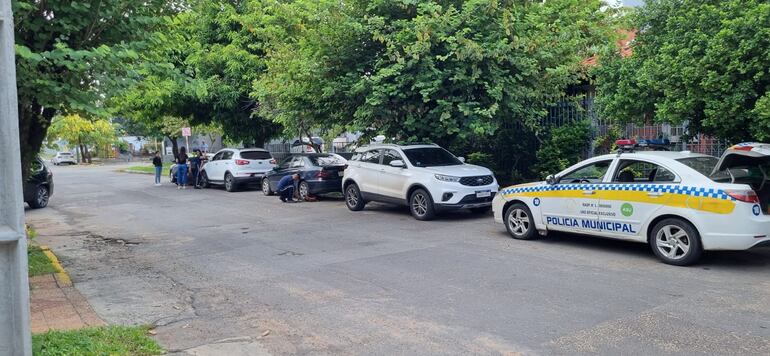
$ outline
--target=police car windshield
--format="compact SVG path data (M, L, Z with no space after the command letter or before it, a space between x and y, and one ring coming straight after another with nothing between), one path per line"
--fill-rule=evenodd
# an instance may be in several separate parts
M442 148L438 147L431 147L427 148L422 148L406 149L403 151L413 166L420 167L444 166L461 165L464 164L449 152Z
M719 160L714 157L689 157L676 160L697 171L705 176L710 178L716 181L718 181L724 178L729 178L729 175L722 171L718 172L712 176L711 174L717 164Z

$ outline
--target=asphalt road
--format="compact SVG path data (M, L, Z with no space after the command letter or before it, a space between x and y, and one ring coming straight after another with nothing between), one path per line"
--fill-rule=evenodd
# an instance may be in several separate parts
M533 241L514 241L490 217L461 212L446 214L434 222L412 220L406 209L371 203L363 212L349 212L340 198L311 203L285 204L256 190L233 193L218 189L180 191L168 184L154 188L151 176L117 173L114 167L54 167L56 190L48 209L27 211L28 221L41 232L40 240L53 248L72 275L76 287L90 300L98 314L111 323L157 324L157 339L174 354L331 354L335 355L518 354L604 354L609 355L770 354L770 250L709 254L699 266L684 268L660 264L645 245L564 234Z

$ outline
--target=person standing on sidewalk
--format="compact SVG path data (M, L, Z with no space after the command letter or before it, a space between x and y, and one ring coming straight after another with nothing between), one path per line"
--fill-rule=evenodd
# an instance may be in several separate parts
M162 161L159 152L156 151L152 161L155 169L155 186L161 186Z
M186 189L187 179L187 175L188 165L187 167L188 160L188 156L186 153L186 149L184 146L179 149L179 153L176 160L177 170L177 179L178 189Z

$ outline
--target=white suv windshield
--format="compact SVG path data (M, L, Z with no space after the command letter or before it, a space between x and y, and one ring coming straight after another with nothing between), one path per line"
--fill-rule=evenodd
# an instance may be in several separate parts
M403 149L404 153L413 166L420 167L445 166L462 165L462 162L449 152L442 148L438 147L430 147L426 148Z

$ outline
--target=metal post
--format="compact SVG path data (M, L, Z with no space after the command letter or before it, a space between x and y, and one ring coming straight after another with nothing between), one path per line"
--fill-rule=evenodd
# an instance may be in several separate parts
M13 32L13 21L10 0L0 0L0 153L0 218L0 355L31 355L31 339L29 323L29 291L27 265L27 245L24 224L23 195L21 173L15 64L15 54Z

